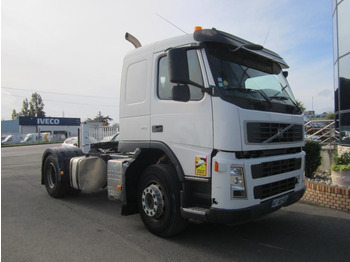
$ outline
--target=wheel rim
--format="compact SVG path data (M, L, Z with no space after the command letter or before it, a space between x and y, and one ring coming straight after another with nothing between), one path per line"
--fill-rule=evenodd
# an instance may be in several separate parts
M52 190L56 185L57 181L56 173L56 169L53 163L50 163L48 167L47 173L47 177L48 185Z
M142 206L145 213L148 216L156 219L162 216L164 212L164 201L162 192L159 186L160 185L151 184L143 190L142 195Z

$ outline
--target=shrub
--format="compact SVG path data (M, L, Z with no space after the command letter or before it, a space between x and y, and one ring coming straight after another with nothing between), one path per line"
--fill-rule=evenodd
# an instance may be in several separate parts
M350 154L348 153L343 153L340 157L336 152L334 155L334 164L332 164L331 169L331 170L338 171L350 171Z
M310 178L312 177L314 173L321 164L321 144L315 141L307 140L305 142L305 147L302 149L304 150L306 154L305 163L305 173L306 177Z

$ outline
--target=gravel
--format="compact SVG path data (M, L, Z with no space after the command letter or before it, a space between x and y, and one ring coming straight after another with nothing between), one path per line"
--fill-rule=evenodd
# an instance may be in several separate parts
M331 175L330 171L321 171L314 174L313 178L306 178L307 181L320 183L323 184L330 185L335 187L339 187L338 186L337 184L333 184L332 181ZM350 188L349 186L348 188Z

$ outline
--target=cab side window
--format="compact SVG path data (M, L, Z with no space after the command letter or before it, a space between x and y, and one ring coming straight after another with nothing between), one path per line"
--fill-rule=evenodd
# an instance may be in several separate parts
M165 100L172 100L172 91L171 93L172 88L175 84L169 81L168 71L167 56L164 56L160 58L158 66L158 98ZM196 50L188 50L187 52L189 71L190 80L202 86L203 86L203 78L201 72L200 66ZM204 96L200 88L194 86L189 84L190 92L190 100L201 100Z

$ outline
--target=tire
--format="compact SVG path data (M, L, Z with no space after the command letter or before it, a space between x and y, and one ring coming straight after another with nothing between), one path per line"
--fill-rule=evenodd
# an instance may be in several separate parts
M52 155L50 155L45 159L44 166L44 183L47 191L50 196L54 198L61 198L69 194L70 190L70 188L69 181L62 181L60 177L60 171L58 163L57 158Z
M187 223L187 220L181 217L180 208L180 184L173 168L168 165L161 164L159 165L154 165L147 168L142 175L138 189L138 207L141 218L146 228L152 233L161 237L170 237L183 231Z

